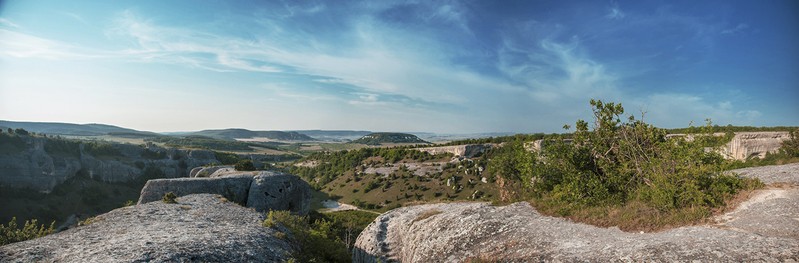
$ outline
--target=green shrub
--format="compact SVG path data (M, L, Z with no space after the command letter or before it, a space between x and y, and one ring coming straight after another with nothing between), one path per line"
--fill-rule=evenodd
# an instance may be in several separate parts
M286 211L270 211L263 222L263 226L272 228L285 234L275 234L278 236L288 236L293 246L295 252L292 256L300 262L350 262L351 257L343 241L337 237L333 222L325 219L319 219L311 221L310 217L293 215ZM289 233L285 233L286 229Z
M165 194L162 199L163 202L169 204L173 204L177 203L176 198L178 197L173 192L169 192Z
M791 138L788 140L782 142L781 151L785 154L790 157L799 157L799 129L792 131L790 133Z
M54 220L48 228L44 224L38 225L37 219L30 220L26 220L24 226L20 229L16 223L16 219L14 216L7 225L0 224L0 246L12 243L19 242L44 236L54 232Z
M237 162L234 167L236 171L255 171L256 169L251 159L245 159Z

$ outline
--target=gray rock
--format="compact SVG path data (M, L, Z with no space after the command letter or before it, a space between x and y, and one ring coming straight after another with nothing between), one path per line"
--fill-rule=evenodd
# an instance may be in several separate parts
M198 172L204 169L206 167L196 167L192 169L191 169L189 173L189 176L190 178L197 177Z
M177 199L178 204L166 204L162 202L154 202L142 205L120 208L94 218L93 223L29 241L15 243L0 247L0 262L286 262L292 251L289 243L284 239L275 237L275 230L261 226L263 214L234 204L214 195L202 194L185 196Z
M794 163L792 164L764 166L738 169L729 171L731 173L737 174L744 177L757 178L767 184L772 184L779 183L799 185L799 163Z
M255 208L258 211L265 212L271 210L288 210L295 214L305 215L309 213L310 207L311 190L309 185L298 177L293 175L270 172L261 172L254 177L249 191L249 195L247 201L247 207Z
M582 261L610 262L625 261L691 261L712 262L795 262L799 260L799 189L794 186L767 187L753 194L752 198L733 211L717 218L714 224L684 227L654 233L628 233L615 228L602 228L569 221L565 219L541 215L526 202L497 207L484 203L459 203L433 204L399 208L382 214L361 233L355 244L353 262L463 262L472 259L494 262L559 261L563 262ZM774 182L795 181L799 164L774 167L763 167L746 170L747 175L760 178L775 171L784 171L781 176L775 176Z
M231 166L212 166L208 167L197 167L200 168L195 174L194 172L194 176L189 176L192 177L217 177L234 172L235 172L235 169Z
M247 204L247 196L253 179L251 175L233 175L233 176L214 178L189 178L159 179L149 180L142 189L138 204L143 204L155 201L161 200L166 193L172 192L178 196L203 193L210 194L217 194L222 196L233 202L244 205Z

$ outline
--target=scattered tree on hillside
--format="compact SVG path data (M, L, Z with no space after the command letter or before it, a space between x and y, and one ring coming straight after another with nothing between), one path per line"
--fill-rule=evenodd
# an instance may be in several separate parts
M234 167L236 171L254 171L257 169L256 168L253 163L252 160L248 159L244 159L237 162Z

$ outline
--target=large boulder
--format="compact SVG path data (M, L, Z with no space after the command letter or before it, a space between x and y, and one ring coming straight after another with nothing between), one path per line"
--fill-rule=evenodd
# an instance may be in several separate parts
M271 210L288 210L295 214L306 215L310 210L311 187L306 182L294 175L264 171L252 171L248 172L230 171L225 167L211 171L214 177L208 178L199 177L191 178L157 179L148 181L143 188L140 195L139 204L161 200L166 193L171 192L178 196L201 193L217 194L242 205L253 208L257 211L264 212Z
M271 210L287 210L293 213L303 215L307 214L310 209L311 190L309 185L298 177L293 175L270 172L262 172L253 177L247 200L247 207L255 208L258 211L265 212Z
M253 176L245 174L240 175L233 175L225 177L209 178L187 178L159 179L149 180L142 189L138 204L143 204L155 201L161 200L166 193L171 192L179 196L203 193L221 195L229 200L243 205L247 205L247 199Z
M276 237L276 231L262 226L263 213L259 213L232 203L217 195L201 194L185 196L177 199L177 204L168 204L161 202L153 202L142 205L120 208L92 219L90 224L36 239L7 245L0 247L0 262L285 262L289 260L292 246L284 239Z

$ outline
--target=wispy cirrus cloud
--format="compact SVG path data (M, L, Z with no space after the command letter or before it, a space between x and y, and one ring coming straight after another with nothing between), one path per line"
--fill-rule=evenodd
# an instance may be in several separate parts
M735 26L735 27L722 30L721 33L721 34L726 35L731 35L739 33L749 29L750 26L748 24L744 23L740 23Z
M17 24L9 20L4 18L0 18L0 26L14 28L19 28L21 27Z

